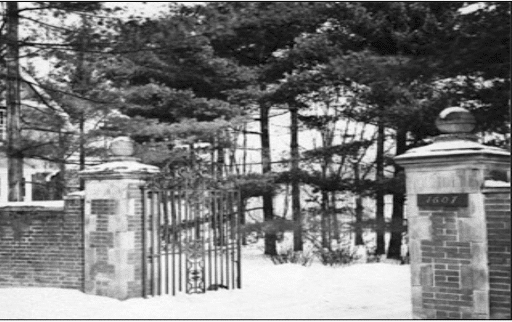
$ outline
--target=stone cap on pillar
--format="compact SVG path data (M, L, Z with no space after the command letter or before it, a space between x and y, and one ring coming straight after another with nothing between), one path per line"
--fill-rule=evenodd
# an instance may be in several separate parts
M109 149L110 155L109 162L91 166L79 172L79 176L84 179L97 179L128 178L132 177L137 178L143 178L151 176L160 172L159 168L155 166L140 163L138 158L133 157L134 151L134 142L128 137L118 137L111 142Z
M394 158L398 164L404 166L417 163L435 162L435 160L449 159L456 160L467 160L468 158L483 157L510 163L510 152L500 148L483 145L478 142L478 137L472 133L476 124L475 119L469 111L460 107L450 107L445 109L441 112L436 120L436 126L442 134L434 138L434 143L429 145L411 149L405 153Z

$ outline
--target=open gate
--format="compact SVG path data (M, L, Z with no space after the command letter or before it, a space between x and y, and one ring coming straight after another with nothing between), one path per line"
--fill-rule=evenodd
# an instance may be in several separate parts
M231 190L169 189L142 188L142 209L144 227L142 236L143 256L142 270L143 297L177 293L184 291L188 294L203 293L209 290L241 288L241 256L240 195L238 191Z

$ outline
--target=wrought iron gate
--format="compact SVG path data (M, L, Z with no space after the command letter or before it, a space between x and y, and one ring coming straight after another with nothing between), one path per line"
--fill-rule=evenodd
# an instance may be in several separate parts
M143 278L143 297L175 293L184 291L188 294L205 292L209 290L241 288L241 256L240 195L238 191L229 190L167 189L142 188L142 211L144 227L142 236L143 256L142 274Z

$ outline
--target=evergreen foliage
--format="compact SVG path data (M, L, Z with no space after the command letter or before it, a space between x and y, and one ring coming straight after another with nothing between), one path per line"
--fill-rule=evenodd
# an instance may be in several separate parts
M106 151L95 141L126 134L138 142L137 155L144 162L161 166L165 177L179 178L181 172L196 173L196 179L212 187L240 189L245 206L250 198L261 198L264 222L248 225L246 229L265 234L265 254L277 256L276 243L284 231L293 230L295 234L294 252L300 249L309 229L320 236L320 257L327 262L343 262L349 255L332 249L332 241L341 242L341 214L355 217L356 244L362 245L363 213L362 199L369 197L378 199L377 221L373 223L378 229L377 253L383 253L384 228L392 231L389 257L398 258L403 229L404 177L402 169L393 163L392 157L427 142L430 137L438 134L433 121L444 107L460 105L475 113L479 132L500 134L486 141L510 149L510 4L499 2L480 3L468 12L467 3L447 2L213 2L196 5L173 3L164 15L141 19L137 17L114 18L123 9L109 7L100 2L34 2L16 10L28 35L2 44L0 58L5 63L7 45L17 43L26 59L41 58L54 66L45 77L35 74L36 65L24 68L36 81L23 79L36 106L27 106L21 118L23 134L18 151L9 151L10 156L32 157L58 162L62 173L77 153L80 167L85 167L85 156L106 157ZM240 149L239 138L251 121L259 121L261 145L261 173L241 171L234 154ZM290 153L281 160L271 160L269 117L277 109L290 115ZM291 186L293 221L281 219L275 214L273 198L284 186ZM320 136L319 143L312 149L301 149L300 129L306 129ZM382 207L384 194L393 194L393 220L387 226L383 221ZM354 209L343 208L339 204L347 195L356 198ZM394 141L396 150L392 152L383 150L384 141ZM369 160L370 151L377 145L377 158ZM300 260L291 252L281 261ZM272 162L280 162L285 170L277 171ZM0 91L6 91L8 80L0 82ZM300 193L309 195L306 204ZM8 30L2 25L2 37ZM46 133L35 137L34 131Z

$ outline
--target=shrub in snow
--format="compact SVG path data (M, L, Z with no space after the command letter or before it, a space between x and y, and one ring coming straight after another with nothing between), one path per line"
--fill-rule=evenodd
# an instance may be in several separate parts
M310 266L314 258L314 254L312 252L296 251L291 250L293 249L289 249L281 254L270 256L271 259L274 264L284 264L286 263L299 264L303 266Z
M350 251L348 248L331 249L331 250L323 248L317 251L316 254L322 264L332 266L338 266L345 265L349 264L353 262L355 258L355 253Z

